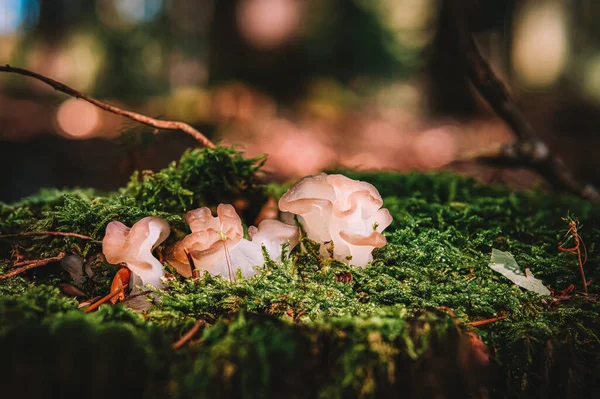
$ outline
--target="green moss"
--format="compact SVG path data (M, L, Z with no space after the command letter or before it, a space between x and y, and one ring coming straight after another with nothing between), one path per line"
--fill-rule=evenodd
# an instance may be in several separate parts
M183 155L178 163L173 163L163 170L157 173L146 171L134 174L128 186L123 190L123 194L131 198L144 209L151 210L160 210L176 214L180 214L188 210L204 206L214 206L221 202L226 203L231 203L242 198L256 204L263 196L262 189L258 187L257 172L266 159L264 156L250 159L245 158L237 151L232 148L220 147L216 149L207 149L188 151Z
M307 240L277 263L269 260L256 276L231 283L222 278L174 279L144 317L118 306L103 307L96 314L82 315L74 300L64 298L53 286L70 278L58 267L48 266L11 279L0 280L0 342L13 357L24 348L30 330L41 336L39 364L28 358L24 365L40 371L47 356L62 356L43 346L73 330L86 334L80 352L107 365L116 360L86 346L100 345L120 351L129 363L139 362L139 374L132 374L139 397L390 397L402 392L408 397L467 396L486 382L464 331L456 328L454 320L435 309L449 306L463 322L503 316L507 319L476 329L494 353L487 394L496 397L536 396L593 397L600 392L596 382L600 357L598 283L591 284L588 298L576 293L559 303L522 290L488 267L492 247L511 252L522 267L527 267L547 285L560 292L571 284L581 287L575 256L556 250L568 227L562 218L573 214L584 224L579 233L588 246L589 260L585 267L588 280L600 281L600 270L596 244L600 237L600 210L573 196L536 192L513 193L499 186L482 186L472 180L445 173L427 175L383 173L370 174L349 172L348 176L372 182L379 190L395 221L386 234L389 244L375 252L373 264L363 269L318 257L318 245ZM262 206L265 194L278 195L283 189L274 185L263 190L256 177L263 158L247 160L230 148L190 151L178 162L159 172L134 175L129 185L117 193L100 194L88 190L46 191L13 205L0 204L0 233L40 230L70 231L92 236L97 241L39 236L0 240L0 250L8 260L14 251L33 258L65 251L78 254L96 265L97 279L87 281L85 291L93 295L106 291L115 269L96 258L105 225L113 219L131 224L148 214L166 218L175 230L171 242L188 231L181 218L185 210L243 199L250 204L246 222ZM185 333L199 317L209 324L185 350L173 351L169 344ZM96 384L104 384L114 374L94 369L101 374ZM12 372L2 374L20 382L23 377ZM76 388L87 394L85 383ZM339 276L353 277L345 284Z
M181 370L186 377L178 388L179 394L186 398L201 393L200 397L247 397L251 398L270 397L298 398L303 397L320 397L327 398L388 396L403 392L412 398L421 394L442 394L435 387L410 384L411 378L419 378L415 360L428 353L427 365L440 364L456 355L459 337L452 321L445 315L424 314L412 322L397 317L379 318L334 318L322 325L305 326L283 323L277 318L251 314L232 317L226 316L203 334L201 342L191 348L189 355L195 357L190 370ZM445 370L432 380L455 393L468 394L463 381L448 382L447 376L457 376L458 370Z
M0 384L6 397L29 397L34 398L73 397L97 398L116 397L138 398L147 397L164 397L168 380L169 356L168 345L159 329L150 325L134 325L123 319L109 320L101 313L84 316L79 310L61 314L55 314L39 322L29 321L1 336L0 347L2 354L2 373Z
M148 171L134 174L127 187L116 193L101 194L90 190L44 190L39 194L10 205L0 203L0 235L29 231L44 230L70 232L88 235L97 240L102 239L106 225L114 219L130 225L146 216L158 216L167 220L175 230L187 230L181 217L185 211L203 206L215 206L222 202L229 203L244 198L252 204L246 211L251 216L257 212L264 197L262 189L258 184L257 172L264 161L264 157L247 159L232 148L218 148L186 151L179 161L156 173ZM77 238L65 237L36 236L20 239L0 240L0 253L7 253L16 249L35 257L48 257L64 251L85 255L99 249L98 243L89 243Z

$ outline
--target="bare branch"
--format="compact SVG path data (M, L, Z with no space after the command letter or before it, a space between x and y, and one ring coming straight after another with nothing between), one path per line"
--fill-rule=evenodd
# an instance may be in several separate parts
M593 186L582 181L572 173L560 158L553 154L545 143L536 133L532 126L511 97L508 91L500 79L496 76L487 60L483 57L472 37L469 27L468 19L465 14L469 10L461 0L448 0L448 4L451 8L452 18L455 24L460 48L465 58L468 76L472 84L493 109L513 130L517 138L517 142L511 145L503 146L499 152L498 156L527 163L534 168L550 181L571 191L582 197L600 203L600 194Z
M179 349L186 345L202 327L206 324L204 320L200 319L195 322L195 323L191 329L185 334L176 342L172 345L173 349Z
M118 289L95 302L94 302L88 307L84 310L84 313L89 313L97 309L103 304L108 302L113 298L118 295L122 293L128 288L128 284L125 284Z
M14 73L34 78L47 84L57 90L73 97L82 99L104 110L115 114L120 115L157 129L170 130L181 130L195 138L201 144L206 147L215 148L215 145L205 136L200 132L191 126L185 123L177 121L168 121L158 120L144 115L121 109L117 107L93 98L60 82L32 71L22 68L7 66L0 66L0 72Z
M16 275L28 270L31 269L46 265L50 263L60 261L66 256L66 252L60 252L57 256L48 258L35 260L31 261L21 262L14 265L17 266L22 266L6 274L0 275L0 279L8 278Z
M49 236L58 236L73 237L82 239L86 240L95 241L92 237L80 234L68 232L43 231L34 231L32 232L25 232L21 233L13 234L0 235L0 239L17 237L28 236L48 235Z
M473 327L479 327L493 323L503 320L507 318L507 316L499 316L501 317L496 317L488 319L482 320L474 321L467 323L469 325Z

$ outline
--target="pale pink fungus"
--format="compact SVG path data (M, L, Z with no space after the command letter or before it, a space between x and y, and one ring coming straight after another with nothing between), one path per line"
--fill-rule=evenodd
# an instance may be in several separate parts
M281 260L281 255L282 247L286 242L289 243L288 249L294 248L299 242L299 230L297 226L288 225L277 220L268 219L260 222L258 227L250 226L248 229L248 233L251 238L251 242L260 247L264 246L271 259L277 261Z
M315 176L309 176L296 183L279 201L280 210L297 214L309 238L322 244L332 243L335 259L345 262L349 261L356 266L364 266L372 260L372 249L386 245L386 238L380 233L393 221L388 209L380 209L383 203L381 196L374 186L365 182L352 180L342 175L327 175L323 173Z
M186 277L190 277L192 269L186 251L192 259L196 269L206 271L213 275L233 278L235 270L240 268L244 276L249 277L256 273L254 267L264 265L264 259L261 246L263 243L273 259L279 259L282 245L289 240L292 246L297 243L298 229L292 226L288 226L278 221L262 221L258 229L251 227L248 232L255 237L252 241L244 239L242 222L232 205L220 204L217 209L217 217L213 217L209 208L205 207L188 212L185 216L185 220L190 226L192 233L187 236L174 247L167 259L172 266L176 268L179 273Z
M336 195L335 191L331 184L327 181L327 175L323 173L319 175L309 176L304 178L295 184L283 195L279 201L279 207L281 211L289 212L294 214L301 215L304 228L311 239L318 242L331 241L331 236L329 230L329 223L333 205Z
M106 233L102 245L103 253L109 263L114 264L125 263L132 273L140 277L143 284L149 284L158 288L162 286L163 267L160 261L153 256L152 251L166 239L170 233L168 222L156 217L146 217L137 222L130 228L117 221L110 222L106 228Z

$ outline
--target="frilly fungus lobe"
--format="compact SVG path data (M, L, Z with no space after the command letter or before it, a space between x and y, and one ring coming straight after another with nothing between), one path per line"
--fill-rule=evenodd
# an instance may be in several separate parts
M163 285L161 279L163 275L162 264L153 256L152 251L167 238L170 233L168 222L156 217L147 217L140 220L130 228L117 221L110 222L106 228L106 233L102 245L103 252L108 262L113 264L124 263L133 273L141 278L143 284L149 284L158 288Z
M191 268L186 254L186 250L193 260L196 269L208 271L212 275L230 276L232 269L241 268L243 276L249 277L255 274L254 266L264 265L264 260L261 245L265 246L271 257L276 260L280 258L281 245L289 241L292 248L298 241L298 229L275 220L266 220L260 223L258 228L251 226L249 231L252 241L243 238L243 229L241 220L232 205L226 204L220 204L217 209L217 217L213 217L210 209L205 207L188 212L185 216L185 220L190 226L192 233L176 244L167 259L172 266L176 268L179 273L186 277L191 276Z
M351 260L352 264L363 267L372 260L372 249L386 245L386 238L380 233L393 221L388 209L380 209L383 203L381 196L374 186L366 182L353 180L339 174L329 175L323 173L318 175L306 177L298 182L286 193L280 198L279 205L281 210L297 214L306 231L308 237L316 242L333 244L333 251L335 259L346 262Z

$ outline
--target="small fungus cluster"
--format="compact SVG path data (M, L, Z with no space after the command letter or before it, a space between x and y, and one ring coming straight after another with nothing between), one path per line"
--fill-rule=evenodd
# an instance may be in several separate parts
M339 174L329 175L323 173L316 176L310 176L303 179L290 188L281 198L279 202L280 209L297 215L309 238L322 244L322 249L331 246L335 259L344 262L352 261L352 264L364 267L372 260L372 252L374 248L383 247L386 243L386 239L381 232L392 223L392 217L387 209L380 209L383 204L383 200L375 187L367 182L353 180Z
M117 221L110 222L107 226L102 245L102 249L107 261L113 264L125 263L132 273L140 277L144 285L148 284L158 287L162 287L162 280L163 270L161 262L153 256L152 251L170 235L170 229L168 223L162 219L155 217L147 217L140 220L130 228Z
M273 260L280 260L282 245L289 241L291 249L298 243L298 228L276 220L263 220L258 227L251 226L248 230L250 240L244 239L242 223L233 206L228 204L220 204L217 209L217 217L213 217L209 208L205 207L187 212L184 218L190 227L192 233L175 245L167 260L180 274L187 277L191 276L192 266L189 261L191 257L194 268L207 271L212 275L233 276L232 266L240 268L244 276L250 277L256 273L253 267L261 265L265 262L262 251L263 244Z
M381 209L383 202L377 189L369 183L353 180L341 175L321 175L309 176L296 183L279 200L279 210L297 215L299 221L309 238L321 244L324 253L330 250L336 260L364 267L372 260L372 250L387 244L382 232L391 223L392 219L387 209ZM270 258L276 261L280 260L283 245L288 243L290 251L299 243L299 227L276 220L264 220L256 227L252 226L248 228L249 239L245 239L242 222L232 205L219 204L215 218L209 208L205 207L187 212L184 217L192 232L168 250L166 261L182 275L190 278L194 269L225 277L233 278L235 270L240 269L243 276L250 277L256 273L256 267L264 264L263 245ZM168 237L170 230L168 222L156 217L145 217L129 228L116 220L108 224L103 242L103 252L108 262L115 264L123 263L146 284L161 288L163 272L162 263L152 255L152 251Z

